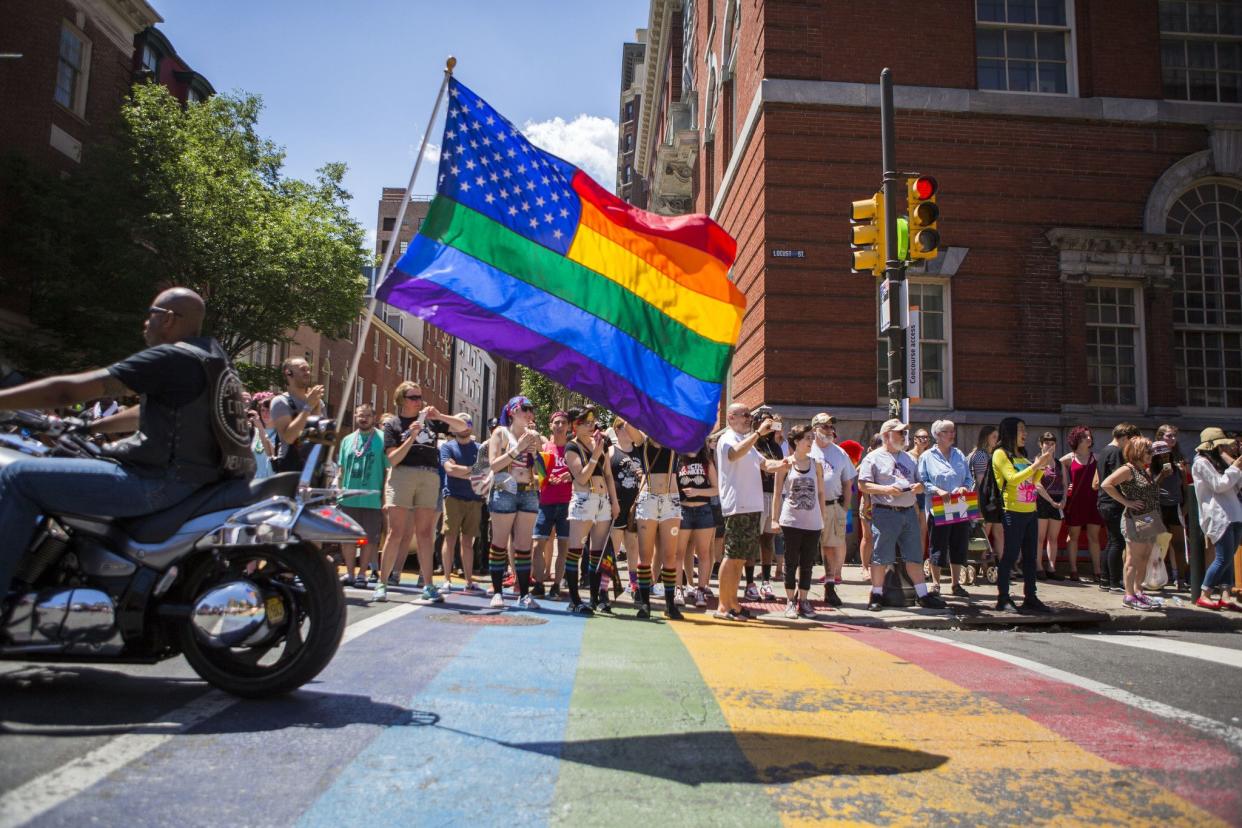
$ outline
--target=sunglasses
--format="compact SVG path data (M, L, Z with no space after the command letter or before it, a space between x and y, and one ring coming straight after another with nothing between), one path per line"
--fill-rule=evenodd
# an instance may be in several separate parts
M405 399L410 400L422 400L423 396L420 394L407 394L403 395Z
M531 413L535 412L535 406L527 404L529 405L524 405L520 406L519 410L524 412Z
M916 440L924 441L925 440L930 440L930 436L925 434L919 434L915 436Z
M151 306L148 310L148 314L168 314L180 318L181 314L170 309L157 306Z

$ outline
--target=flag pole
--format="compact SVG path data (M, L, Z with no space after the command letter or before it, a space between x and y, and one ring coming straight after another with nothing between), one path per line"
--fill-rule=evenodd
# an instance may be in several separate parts
M361 358L378 301L378 288L388 274L401 230L403 220L436 118L446 90L456 64L456 58L450 55L446 60L443 78L400 206L395 221L394 237L386 249L358 337L357 345L347 374L343 400L335 419L336 431L340 430L347 405L345 401L352 397Z

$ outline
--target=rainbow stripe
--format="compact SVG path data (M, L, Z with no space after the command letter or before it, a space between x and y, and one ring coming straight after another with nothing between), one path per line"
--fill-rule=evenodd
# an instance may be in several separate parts
M685 452L699 449L713 424L745 309L745 298L727 277L737 249L734 240L706 216L662 217L639 210L613 196L579 169L529 143L516 128L470 90L453 79L442 147L437 193L424 224L379 291L380 298L486 350L527 365L613 409L664 444Z

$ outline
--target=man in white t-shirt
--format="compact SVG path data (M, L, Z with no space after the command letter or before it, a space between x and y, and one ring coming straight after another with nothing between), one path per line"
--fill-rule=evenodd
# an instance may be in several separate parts
M737 592L743 564L753 564L759 553L764 500L761 471L774 471L784 465L783 461L765 460L754 447L759 437L774 431L777 423L771 418L765 419L752 431L749 410L744 404L733 404L727 409L726 420L727 427L718 440L716 459L722 512L725 518L725 538L724 559L720 568L719 607L714 617L724 620L745 620L751 616L739 603Z
M920 530L915 496L925 489L919 480L916 462L904 449L908 426L897 419L890 419L881 426L882 445L865 456L858 469L859 490L871 497L874 544L871 569L872 589L868 610L877 611L883 609L883 583L888 566L895 564L899 547L917 595L917 603L925 609L943 609L947 606L940 597L930 593L924 579Z
M842 601L835 591L835 585L840 583L846 552L846 517L852 505L852 482L858 474L848 455L836 443L835 417L825 412L815 414L811 422L815 438L810 451L811 457L820 462L823 472L822 492L826 502L825 523L820 540L825 566L825 600L832 606L841 607Z

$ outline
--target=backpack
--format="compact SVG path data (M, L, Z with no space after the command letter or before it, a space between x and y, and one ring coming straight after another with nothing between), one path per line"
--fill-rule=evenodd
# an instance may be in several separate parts
M986 523L1002 523L1004 510L1003 493L996 479L993 464L990 457L979 484L978 495L979 509Z

